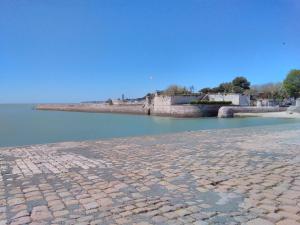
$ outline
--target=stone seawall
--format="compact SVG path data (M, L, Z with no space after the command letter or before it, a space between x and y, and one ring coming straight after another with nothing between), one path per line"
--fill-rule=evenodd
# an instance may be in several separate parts
M287 108L279 107L241 107L235 106L237 107L231 106L224 106L219 109L218 116L220 118L230 118L234 117L234 114L237 113L259 113L276 112L282 112L287 110Z
M94 104L41 104L36 106L36 110L44 110L63 111L86 112L111 113L141 114L144 115L166 116L177 117L215 117L218 115L218 111L221 105L188 105L190 104L182 105L175 105L155 107L148 108L142 105L116 105Z
M148 110L142 105L135 104L129 105L115 105L95 104L41 104L36 106L37 111L38 110L44 110L65 111L84 112L88 112L109 113L117 113L136 114L142 114L146 115L148 114Z
M153 115L163 116L182 117L215 117L218 115L218 111L221 106L222 105L191 105L187 104L185 105L174 105L166 106L154 107L153 111L151 111L152 116Z

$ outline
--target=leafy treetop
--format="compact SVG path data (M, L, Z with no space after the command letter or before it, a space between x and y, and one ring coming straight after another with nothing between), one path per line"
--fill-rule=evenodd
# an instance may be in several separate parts
M286 91L291 97L296 97L294 98L300 97L300 70L298 70L294 69L289 72L286 78L283 83L283 85Z

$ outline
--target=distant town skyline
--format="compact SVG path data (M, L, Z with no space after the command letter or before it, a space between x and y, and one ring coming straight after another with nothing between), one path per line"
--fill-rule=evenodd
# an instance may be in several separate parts
M300 69L300 25L300 0L269 0L265 1L255 0L190 0L186 1L172 0L159 1L117 0L58 0L44 1L30 0L16 1L2 0L0 4L0 103L72 102L103 100L110 98L133 97L140 97L149 92L163 89L172 84L176 84L189 87L193 85L196 91L204 87L215 86L222 82L230 81L237 76L245 76L253 84L282 81L290 69Z

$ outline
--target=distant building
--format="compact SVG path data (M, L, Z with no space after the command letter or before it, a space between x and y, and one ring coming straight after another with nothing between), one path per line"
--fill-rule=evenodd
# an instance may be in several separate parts
M134 99L126 99L122 100L120 99L116 99L112 100L112 105L134 105L139 104L141 105L145 103L145 98L138 98Z
M300 107L300 99L299 97L296 101L296 106L299 107Z
M189 104L193 101L198 100L200 97L200 95L171 95L173 96L165 95L161 95L157 93L156 93L154 98L153 101L154 107L157 106L161 107L162 106L180 105L183 104Z
M256 102L256 106L259 107L273 107L279 105L279 104L276 100L272 99L258 99Z
M180 117L200 117L213 116L217 116L219 108L221 107L221 105L211 104L191 104L191 102L201 100L206 96L203 94L178 95L168 95L160 94L156 93L152 99L147 98L146 102L145 107L149 109L149 114L156 115L160 115Z
M112 102L113 105L122 105L126 103L125 101L118 99L113 99Z
M231 101L232 103L232 105L243 106L249 106L250 104L250 97L249 95L237 94L233 93L227 94L223 94L219 93L221 94L208 94L207 98L208 98L209 101Z

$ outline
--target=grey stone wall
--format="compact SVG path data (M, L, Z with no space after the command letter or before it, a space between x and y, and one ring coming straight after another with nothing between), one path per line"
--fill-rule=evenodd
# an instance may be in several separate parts
M173 105L166 107L162 107L151 112L151 115L163 116L182 117L215 117L218 115L218 111L221 106L222 105L189 105L185 104L187 105Z
M42 105L37 105L36 108L38 110L47 110L66 111L87 112L92 112L113 113L119 113L138 114L148 114L148 109L146 108L142 105L136 105L132 104L128 105L116 105L96 104L40 104Z
M165 107L157 108L156 112L152 106L151 108L141 105L116 105L94 104L43 104L41 105L37 105L36 108L38 110L50 110L63 111L86 112L114 113L142 114L147 115L167 116L176 117L208 117L217 116L220 105L188 105L190 104L182 105L172 105Z
M230 106L224 106L219 109L218 116L220 118L230 118L234 117L234 114L237 113L257 113L274 112L279 112L288 110L286 108L278 107L248 107Z

